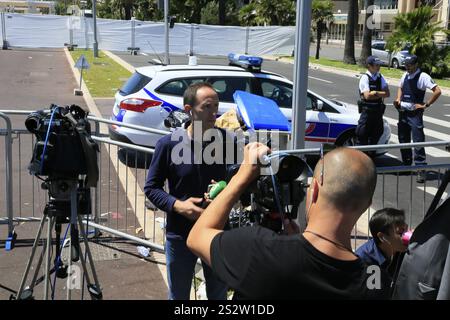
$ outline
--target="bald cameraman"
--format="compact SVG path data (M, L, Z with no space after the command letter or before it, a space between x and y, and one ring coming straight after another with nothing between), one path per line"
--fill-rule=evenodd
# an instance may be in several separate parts
M231 208L238 200L240 196L259 175L260 168L256 160L270 152L269 148L259 143L253 143L246 146L244 153L244 160L237 174L233 177L228 185L211 203L196 222L189 235L187 242L188 247L212 268L219 278L235 290L236 298L247 299L370 299L387 298L388 289L384 283L384 273L379 270L379 289L370 289L370 278L371 274L361 260L352 252L350 242L351 232L360 216L370 206L376 183L376 173L374 165L368 156L358 150L341 148L331 151L316 166L312 183L307 192L306 207L308 224L304 233L300 235L294 222L285 221L286 235L281 235L262 227L247 227L226 231L222 231Z

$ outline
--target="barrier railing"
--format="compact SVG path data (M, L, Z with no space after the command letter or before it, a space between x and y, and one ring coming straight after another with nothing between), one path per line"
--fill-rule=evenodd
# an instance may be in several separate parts
M89 221L90 227L95 229L97 237L102 232L116 235L147 246L162 253L165 239L165 214L150 206L142 190L150 163L148 157L143 157L143 165L138 165L141 156L154 153L153 149L112 140L101 129L101 124L122 126L155 134L166 135L168 131L154 129L133 125L129 125L116 121L89 116L88 119L94 123L92 138L102 147L98 158L100 175L98 185L94 192L93 220ZM34 136L24 129L13 129L10 117L26 115L33 111L23 110L0 110L0 116L6 123L5 129L0 130L0 135L4 136L5 162L5 200L6 217L0 217L0 224L8 224L8 238L13 234L15 222L40 221L42 209L47 199L47 194L40 190L38 181L27 174L25 169L27 164L23 160L23 150L32 150ZM427 203L431 201L442 175L442 171L450 169L450 163L422 166L404 166L378 167L379 178L373 206L362 216L355 227L354 237L356 246L358 241L369 236L368 222L373 212L386 206L403 207L408 214L408 221L411 226L416 225L425 214ZM432 141L430 142L350 147L364 151L385 150L419 147L450 147L450 141ZM413 175L404 172L413 172L424 170L432 172L430 180L419 186L414 184ZM278 152L301 155L320 154L320 147L298 150L283 150ZM30 182L28 186L24 181Z

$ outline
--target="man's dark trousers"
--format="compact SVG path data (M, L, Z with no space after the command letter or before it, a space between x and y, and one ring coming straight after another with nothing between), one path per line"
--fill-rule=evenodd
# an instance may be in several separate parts
M424 142L425 140L423 121L423 110L405 111L401 110L403 111L399 111L398 134L400 143L411 143L411 133L413 142ZM414 148L414 161L416 165L426 165L426 156L424 148ZM404 165L412 165L412 149L401 149L401 154Z

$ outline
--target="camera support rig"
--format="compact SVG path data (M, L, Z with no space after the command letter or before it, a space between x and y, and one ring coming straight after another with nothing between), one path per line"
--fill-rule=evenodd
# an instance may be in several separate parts
M24 300L28 300L33 299L33 292L34 288L39 282L37 278L45 255L44 284L44 300L48 300L48 296L50 280L50 274L55 271L59 276L63 277L67 276L64 269L59 264L60 258L56 259L54 268L50 270L51 260L52 230L55 225L56 233L56 256L58 257L60 253L59 245L60 239L61 223L70 223L70 234L71 240L69 262L68 268L69 272L68 276L71 277L72 265L73 261L81 260L84 275L86 278L87 288L92 300L98 300L102 299L102 295L91 252L88 243L87 233L78 210L78 195L79 191L77 179L68 180L60 181L59 187L63 186L63 192L70 195L70 216L65 216L60 214L59 208L52 207L52 205L61 201L52 197L46 206L32 249L31 255L29 259L16 296L11 296L11 299ZM46 221L47 223L47 230L46 243L39 258L30 286L24 287L32 264ZM88 273L85 256L81 251L79 245L78 231L81 231L81 236L84 242L87 259L90 265L94 283L92 283L91 278ZM68 282L67 289L67 299L71 299L71 292L72 288ZM42 185L46 188L52 187L46 182Z
M34 146L32 158L28 167L30 173L43 181L42 188L48 191L49 200L44 209L43 216L33 245L32 252L23 275L17 295L10 298L20 300L33 299L33 290L37 284L44 280L44 299L48 299L48 287L50 283L50 273L55 272L55 283L57 276L61 278L67 277L66 267L61 263L61 243L60 239L61 231L61 224L68 224L64 239L70 233L70 256L68 260L69 280L73 280L72 273L72 263L81 260L83 271L86 278L88 291L92 299L102 299L102 294L93 262L86 231L81 216L91 214L91 208L90 187L97 187L98 177L98 167L97 158L98 146L90 136L90 125L87 119L88 113L78 106L74 105L63 107L52 104L49 111L41 110L31 113L25 121L26 128L37 137L37 141ZM43 248L35 270L31 285L25 288L25 284L46 222L47 222L47 233L46 244ZM56 239L55 267L50 270L50 260L53 255L51 251L53 226L55 227ZM38 274L45 256L45 262L44 277L37 279ZM81 251L79 241L79 230L83 239L85 247L84 251L86 258ZM90 264L94 283L92 283L86 265L86 259ZM67 284L67 299L71 298L72 283ZM52 299L55 293L54 283L52 287Z

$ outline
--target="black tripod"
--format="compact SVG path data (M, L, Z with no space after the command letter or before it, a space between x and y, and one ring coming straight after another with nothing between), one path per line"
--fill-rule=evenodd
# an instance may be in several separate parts
M71 240L68 273L69 277L67 285L67 299L71 299L71 291L73 288L71 281L82 281L72 277L72 262L81 261L84 275L86 278L87 288L92 300L97 300L102 299L102 294L95 269L90 249L88 244L87 233L82 221L81 215L77 213L79 204L87 204L84 209L90 210L90 198L89 189L84 189L85 192L80 194L76 178L69 180L52 181L43 183L43 188L49 190L50 200L45 209L33 246L32 251L23 276L15 299L20 300L33 299L33 293L34 287L41 281L38 281L38 275L45 255L44 284L44 300L48 300L48 295L50 280L50 273L55 272L61 277L67 276L65 267L59 265L60 259L60 245L61 223L70 223L70 238ZM24 287L41 237L45 222L47 222L47 233L46 244L43 248L31 282L30 286ZM56 253L55 266L52 270L50 269L51 259L52 230L55 225L56 235ZM79 243L79 230L83 239L88 260L91 270L94 283L92 283L88 272L84 255L81 251ZM57 193L60 197L51 197ZM70 216L66 213L70 209Z

